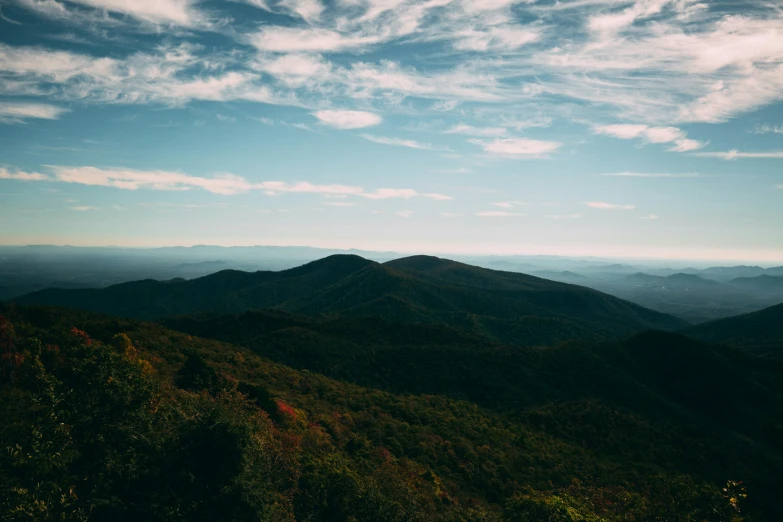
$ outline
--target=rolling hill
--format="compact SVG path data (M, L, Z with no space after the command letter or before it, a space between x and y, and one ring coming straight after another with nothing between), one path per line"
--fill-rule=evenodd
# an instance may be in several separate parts
M721 319L686 328L683 332L691 337L713 343L719 343L733 346L757 353L770 354L779 357L783 356L783 303L757 312Z
M135 318L150 319L201 312L230 314L272 308L309 316L376 317L397 322L444 324L499 342L523 345L546 345L570 339L599 339L624 335L647 329L675 330L687 324L683 321L586 288L547 280L523 274L490 270L428 256L415 256L380 264L352 255L337 255L281 272L255 272L225 271L189 281L162 282L149 280L122 284L103 289L87 290L49 289L15 299L20 304L42 304L76 308Z
M783 298L783 276L774 276L766 274L763 274L755 277L746 277L736 278L730 281L730 284L753 292L770 293L780 294Z

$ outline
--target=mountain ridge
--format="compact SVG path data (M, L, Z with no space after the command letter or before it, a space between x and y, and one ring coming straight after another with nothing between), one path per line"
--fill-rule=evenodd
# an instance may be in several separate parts
M353 255L335 255L294 268L277 272L264 271L250 272L227 270L189 281L166 284L151 280L127 283L98 290L43 290L15 299L20 304L43 304L79 308L141 319L150 319L201 312L232 313L271 308L309 315L378 316L414 322L444 323L457 326L475 323L478 331L490 332L490 337L503 342L528 344L532 341L550 343L568 340L551 328L550 335L513 339L517 332L530 329L532 319L568 321L587 338L618 336L648 329L676 330L687 325L684 321L584 287L552 281L530 275L486 269L431 256L414 256L381 264ZM519 322L525 322L529 325L519 331Z

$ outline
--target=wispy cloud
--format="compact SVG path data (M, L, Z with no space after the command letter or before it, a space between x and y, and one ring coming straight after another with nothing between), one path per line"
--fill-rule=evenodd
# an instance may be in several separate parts
M398 146L422 150L445 150L445 148L439 148L432 144L416 141L415 140L392 137L388 137L365 134L360 134L362 138L375 143L394 146Z
M600 174L601 176L616 177L646 178L694 178L705 177L701 174L697 173L665 173L657 172L649 173L625 171L627 172L607 173Z
M324 202L323 204L325 205L339 207L351 207L355 206L355 203L345 202Z
M410 210L406 210L404 211L400 211L393 213L396 215L403 218L409 218L414 215L414 212Z
M70 207L69 206L70 210L81 212L95 211L100 210L99 207L89 206L72 206L74 207Z
M440 215L445 218L454 218L464 216L464 214L462 213L458 213L444 212L440 214Z
M639 124L613 124L609 125L595 125L591 128L595 134L599 134L606 135L621 139L633 139L637 138L642 139L646 142L659 144L670 143L674 144L667 150L679 152L685 152L699 149L704 147L707 144L696 140L688 139L686 133L677 127L658 127Z
M373 113L362 111L340 110L321 110L312 114L323 124L340 129L354 129L370 127L382 123L382 118L378 115Z
M527 204L528 203L516 201L509 201L507 202L498 202L492 203L492 205L497 207L509 209L509 208L513 208L519 206L523 206Z
M584 204L589 207L597 209L608 210L633 210L637 207L632 204L615 204L604 202L585 202Z
M502 136L507 133L507 129L503 127L476 127L464 124L458 124L443 132L446 134L457 134L473 136L493 137Z
M7 123L14 124L23 123L30 119L41 119L52 120L57 119L62 115L70 111L69 109L41 103L17 103L5 102L0 104L0 123Z
M195 8L196 0L135 0L131 1L123 0L69 0L75 3L133 17L146 22L182 25L183 26L192 26L204 18ZM29 4L35 4L34 0L25 0ZM51 3L58 3L53 0L47 0Z
M553 214L547 215L548 218L558 220L568 220L579 219L583 217L583 215L579 213L573 213L569 214Z
M50 176L43 174L0 169L0 179L13 179L27 181L52 181L85 185L111 187L126 190L137 190L142 189L166 191L185 191L195 189L201 189L218 195L232 195L250 191L261 191L271 196L288 193L299 194L314 194L331 197L360 197L373 200L422 198L437 201L451 200L450 196L438 193L424 193L411 189L383 188L368 190L358 186L335 184L315 184L303 181L294 182L274 181L252 182L243 177L229 173L220 173L212 177L193 176L184 173L157 170L151 171L122 168L101 168L89 166L74 167L60 166L51 166L47 168L54 173Z
M0 179L5 179L21 181L44 181L48 179L46 175L40 173L19 171L20 170L11 171L6 168L0 167Z
M644 220L658 220L659 218L659 216L655 214L650 214L648 215L642 216L641 215L639 219Z
M731 151L711 152L706 152L694 153L695 156L717 158L726 160L745 159L783 159L783 151L746 152L738 151L740 150L729 150Z
M562 144L558 142L536 140L523 138L509 138L490 141L475 139L468 140L468 142L482 147L486 153L499 155L520 157L537 158L544 157L548 154L558 150Z
M758 124L754 129L754 134L783 134L783 125Z
M479 217L494 218L511 217L520 216L524 216L524 214L504 211L481 211L474 214Z

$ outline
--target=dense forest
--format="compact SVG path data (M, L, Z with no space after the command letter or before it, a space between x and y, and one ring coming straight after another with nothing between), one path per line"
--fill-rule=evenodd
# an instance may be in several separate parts
M4 520L519 520L588 521L613 520L771 520L780 516L777 494L781 486L780 370L739 352L716 349L667 334L650 334L600 346L601 353L569 364L575 352L588 353L583 347L565 345L531 363L531 373L543 373L554 388L536 391L541 383L531 383L524 406L458 399L441 381L442 393L394 393L381 381L360 386L276 363L247 348L176 332L162 326L80 312L43 308L6 308L2 318L3 412L0 511ZM411 366L425 372L431 362L406 351ZM662 366L679 369L672 378L661 379ZM679 356L687 344L692 353Z

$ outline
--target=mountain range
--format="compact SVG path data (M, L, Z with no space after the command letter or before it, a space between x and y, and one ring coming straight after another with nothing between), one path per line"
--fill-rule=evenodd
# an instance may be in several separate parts
M546 345L570 339L601 339L647 329L673 330L687 326L684 321L590 289L518 273L490 270L429 256L408 257L380 264L354 255L335 255L292 269L277 272L261 271L252 273L228 270L192 280L153 281L147 280L120 284L103 289L48 289L17 298L19 304L41 304L77 308L133 318L150 319L203 312L234 314L252 310L272 308L309 316L374 317L401 322L445 324L498 341L520 345Z

